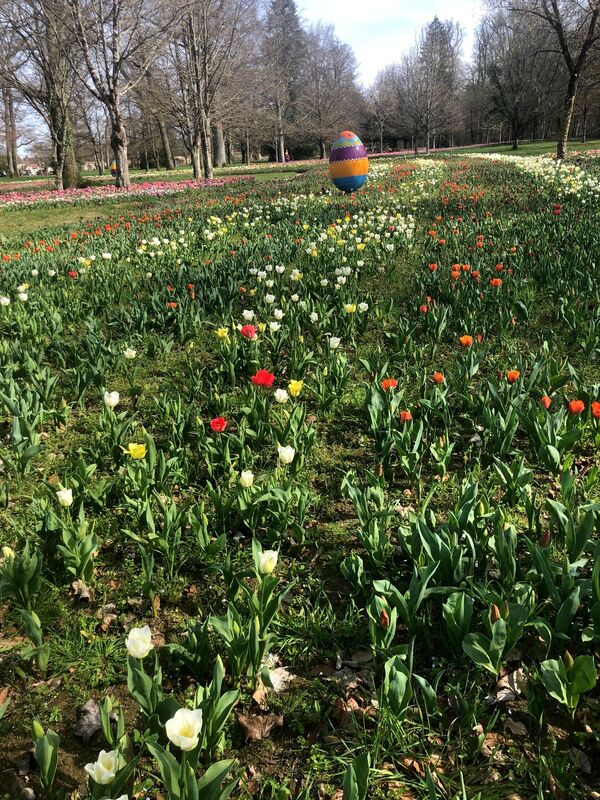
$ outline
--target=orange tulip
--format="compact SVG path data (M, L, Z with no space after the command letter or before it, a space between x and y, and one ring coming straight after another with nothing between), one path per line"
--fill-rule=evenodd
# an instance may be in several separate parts
M412 415L410 411L408 410L404 410L400 412L400 421L401 423L405 423L412 420Z
M467 348L472 346L474 341L473 337L469 335L464 335L460 337L459 341L462 346Z
M442 384L445 382L444 374L443 373L438 371L434 371L433 376L434 383L439 384L437 385Z
M585 409L585 404L582 400L576 399L569 401L568 405L569 413L573 415L578 415L582 413Z
M398 381L393 378L386 378L381 381L381 386L384 391L387 391L391 389L395 389L398 385Z
M548 410L552 402L552 399L547 395L543 395L540 400L540 404L547 410Z
M508 370L506 376L507 380L509 384L513 384L517 382L520 376L520 372L517 370Z

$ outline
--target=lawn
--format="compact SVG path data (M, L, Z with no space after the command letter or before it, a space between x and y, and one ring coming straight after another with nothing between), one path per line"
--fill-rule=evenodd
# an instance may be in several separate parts
M600 638L600 291L594 254L600 251L600 165L596 158L568 166L502 155L373 160L369 182L357 196L335 193L320 166L303 175L273 172L236 183L166 197L2 210L0 297L0 766L5 800L33 787L37 797L111 798L365 800L503 800L596 797L600 750L600 693L596 679Z

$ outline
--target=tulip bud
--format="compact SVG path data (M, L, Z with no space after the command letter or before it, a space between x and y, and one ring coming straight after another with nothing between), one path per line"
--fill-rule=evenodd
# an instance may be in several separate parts
M492 606L490 614L490 620L492 624L493 624L501 618L500 611L497 605L494 603Z

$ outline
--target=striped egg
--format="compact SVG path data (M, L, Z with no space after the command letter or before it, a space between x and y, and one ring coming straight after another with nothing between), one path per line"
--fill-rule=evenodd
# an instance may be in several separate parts
M342 191L350 193L360 189L364 184L368 175L368 162L367 151L359 137L351 131L343 131L331 146L329 162L329 171L331 179L335 186Z

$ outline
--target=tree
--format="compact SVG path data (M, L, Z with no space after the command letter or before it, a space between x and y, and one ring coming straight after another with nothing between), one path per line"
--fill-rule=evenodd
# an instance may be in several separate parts
M294 0L271 0L265 20L265 30L262 49L264 96L267 110L274 129L275 139L276 161L285 162L285 138L298 118L298 113L304 79L304 66L306 54L306 37L301 25Z
M52 142L55 188L60 189L81 185L81 178L74 153L72 118L70 107L75 77L67 56L74 43L67 24L68 9L64 0L9 0L0 11L0 21L13 35L16 46L16 52L13 58L4 58L0 63L0 74L13 85L47 124Z
M116 183L118 187L128 188L130 184L128 157L128 140L123 107L124 101L142 80L153 61L159 48L164 45L167 34L178 24L185 11L175 3L171 9L158 0L66 0L71 10L73 28L82 56L83 65L76 63L80 76L91 94L106 107L111 129L111 146L116 160Z
M600 41L600 0L501 0L511 9L522 16L530 15L540 20L552 34L555 46L551 50L560 54L564 62L568 75L562 109L557 146L557 159L563 159L567 152L568 140L577 94L581 79L589 64L594 50Z

